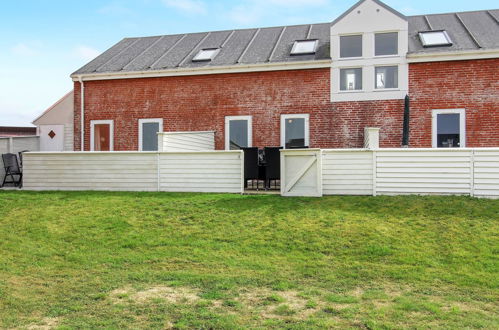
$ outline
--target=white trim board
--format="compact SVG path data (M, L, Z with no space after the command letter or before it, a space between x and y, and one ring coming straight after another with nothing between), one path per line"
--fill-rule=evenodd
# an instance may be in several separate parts
M295 118L301 118L305 119L305 146L309 146L309 114L283 114L281 115L280 126L280 139L281 145L285 150L285 120Z
M143 152L142 148L143 128L143 123L159 123L159 133L163 131L163 119L161 118L147 118L143 119L138 119L139 125L138 144L138 150ZM158 143L158 147L159 149L159 145Z
M94 125L99 124L109 124L110 126L110 151L114 151L114 120L91 120L90 123L91 132L90 133L90 151L94 151Z
M460 144L459 148L466 148L466 122L465 109L433 109L432 112L432 147L437 149L437 116L440 114L460 114Z
M197 68L178 68L162 70L138 71L124 72L102 73L80 74L71 75L72 81L79 81L80 77L82 81L103 80L124 79L139 78L147 78L177 76L202 75L216 74L233 73L256 72L294 70L301 70L323 68L330 68L332 61L329 59L325 60L288 62L272 63L265 63L242 65L242 64L226 66L203 67Z
M249 123L247 124L248 132L248 146L246 147L252 147L252 116L226 116L225 119L225 150L230 150L230 145L229 124L231 120L245 120Z

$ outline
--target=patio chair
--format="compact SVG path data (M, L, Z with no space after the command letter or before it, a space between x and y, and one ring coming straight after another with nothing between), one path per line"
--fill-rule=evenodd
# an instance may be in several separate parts
M266 162L265 181L265 185L266 189L270 189L271 185L271 181L274 180L276 189L277 187L277 180L280 180L280 151L283 147L264 147L265 158Z
M18 160L16 155L12 153L8 153L6 154L2 154L2 158L5 172L2 184L0 187L3 187L7 183L11 183L18 187L22 187L22 172L19 166ZM12 180L8 181L7 180L9 176Z
M28 150L25 150L18 152L19 158L19 164L22 169L23 166L23 153L28 152L30 151Z
M244 187L247 188L247 181L252 179L252 188L253 186L253 181L257 179L257 190L258 188L259 171L258 162L258 147L244 147L240 149L244 151Z

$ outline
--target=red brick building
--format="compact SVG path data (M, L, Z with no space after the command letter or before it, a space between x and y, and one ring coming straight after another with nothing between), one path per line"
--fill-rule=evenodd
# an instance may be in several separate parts
M405 133L411 147L476 147L499 146L499 10L406 17L377 0L362 0L331 23L124 39L72 75L74 82L74 150L153 150L158 147L153 141L156 131L215 131L215 148L222 149L238 146L268 146L338 148L358 148L363 146L364 127L379 127L381 147L400 147ZM409 113L405 112L406 95L410 96ZM404 130L404 118L409 120L408 130Z

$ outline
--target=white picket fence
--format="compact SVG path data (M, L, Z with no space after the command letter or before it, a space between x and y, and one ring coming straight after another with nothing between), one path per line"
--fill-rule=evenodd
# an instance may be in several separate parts
M357 195L389 195L412 194L467 195L480 197L499 198L499 148L423 149L378 149L374 150L358 149L338 149L282 150L281 155L281 194L285 196ZM319 160L314 162L314 158Z
M60 152L56 153L38 152L24 154L24 173L23 188L27 190L97 190L120 191L159 191L182 192L212 192L243 193L243 168L244 160L242 151L208 151L206 152Z

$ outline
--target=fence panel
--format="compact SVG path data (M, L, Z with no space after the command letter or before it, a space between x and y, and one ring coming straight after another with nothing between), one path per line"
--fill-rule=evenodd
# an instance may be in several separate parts
M499 198L499 149L495 150L484 150L475 150L474 155L474 196L480 197Z
M326 195L371 195L373 192L373 152L366 150L323 150L322 172L323 182L323 193Z
M472 159L472 154L471 150L449 149L400 149L388 150L380 149L377 151L376 190L378 194L386 194L390 195L401 194L471 194L472 172L471 173Z
M173 192L218 192L239 193L243 193L243 177L244 173L243 164L244 164L242 151L210 151L206 152L159 153L159 190Z
M59 153L25 153L24 158L24 170L23 187L28 190L96 190L119 191L157 191L157 153L117 152L61 152Z
M243 193L243 151L213 151L211 152L186 152L168 153L146 152L85 152L29 153L25 154L24 180L24 188L28 190L98 190L121 191L158 191L185 192L216 192Z

